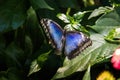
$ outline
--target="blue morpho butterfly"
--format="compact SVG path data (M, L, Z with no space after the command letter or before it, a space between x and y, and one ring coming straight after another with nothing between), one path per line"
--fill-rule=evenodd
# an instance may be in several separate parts
M68 31L64 30L59 26L61 25L59 25L55 22L50 19L43 18L45 19L41 19L41 23L44 28L45 31L48 38L49 38L49 42L52 44L53 48L59 52L62 52L63 50L64 54L69 58L67 59L71 59L78 55L79 53L92 44L92 42L89 37L88 37L81 32L75 31Z

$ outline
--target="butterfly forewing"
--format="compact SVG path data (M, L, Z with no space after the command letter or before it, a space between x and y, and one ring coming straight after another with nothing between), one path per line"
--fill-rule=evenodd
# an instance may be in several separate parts
M82 51L86 48L91 45L92 42L91 42L90 38L89 38L82 33L81 32L73 31L68 31L70 32L66 32L65 37L65 43L64 52L66 56L70 59L74 58L76 56L80 53L82 52L80 51Z
M55 48L60 51L62 51L63 43L63 31L61 27L55 22L49 19L42 19L41 21L41 25L42 24L47 35L49 39L49 40L53 46Z

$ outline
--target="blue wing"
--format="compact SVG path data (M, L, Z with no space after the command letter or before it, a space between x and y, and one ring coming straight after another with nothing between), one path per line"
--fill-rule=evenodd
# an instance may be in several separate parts
M66 32L65 37L65 41L64 52L66 56L70 59L74 58L76 56L80 53L82 52L80 51L82 51L93 43L91 41L90 39L91 38L89 38L82 33L81 32L73 31L68 31L70 32Z
M64 37L62 28L55 22L49 19L42 19L41 22L48 37L50 42L54 48L60 51L62 51L63 45L63 37Z

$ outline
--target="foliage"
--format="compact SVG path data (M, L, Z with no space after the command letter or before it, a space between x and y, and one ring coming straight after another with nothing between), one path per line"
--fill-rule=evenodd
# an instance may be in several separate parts
M114 69L111 64L110 61L113 52L118 46L119 48L120 40L120 1L118 0L79 0L81 1L75 0L56 0L58 1L50 0L1 0L0 3L0 80L51 80L49 79L56 80L64 80L62 79L71 80L95 80L98 75L102 71L106 70L110 71L114 75L116 79L120 79L120 75L119 71ZM54 54L54 50L48 42L49 42L45 35L41 25L39 21L43 18L49 18L55 21L60 24L62 28L69 30L75 30L80 31L87 35L91 37L92 42L92 46L91 46L85 50L75 58L71 60L66 59L64 54L62 55L58 55Z

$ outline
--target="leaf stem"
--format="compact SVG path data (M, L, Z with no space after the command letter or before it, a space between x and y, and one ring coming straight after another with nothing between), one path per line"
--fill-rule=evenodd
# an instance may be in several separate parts
M66 14L66 15L70 15L69 14L71 10L71 8L68 8Z

